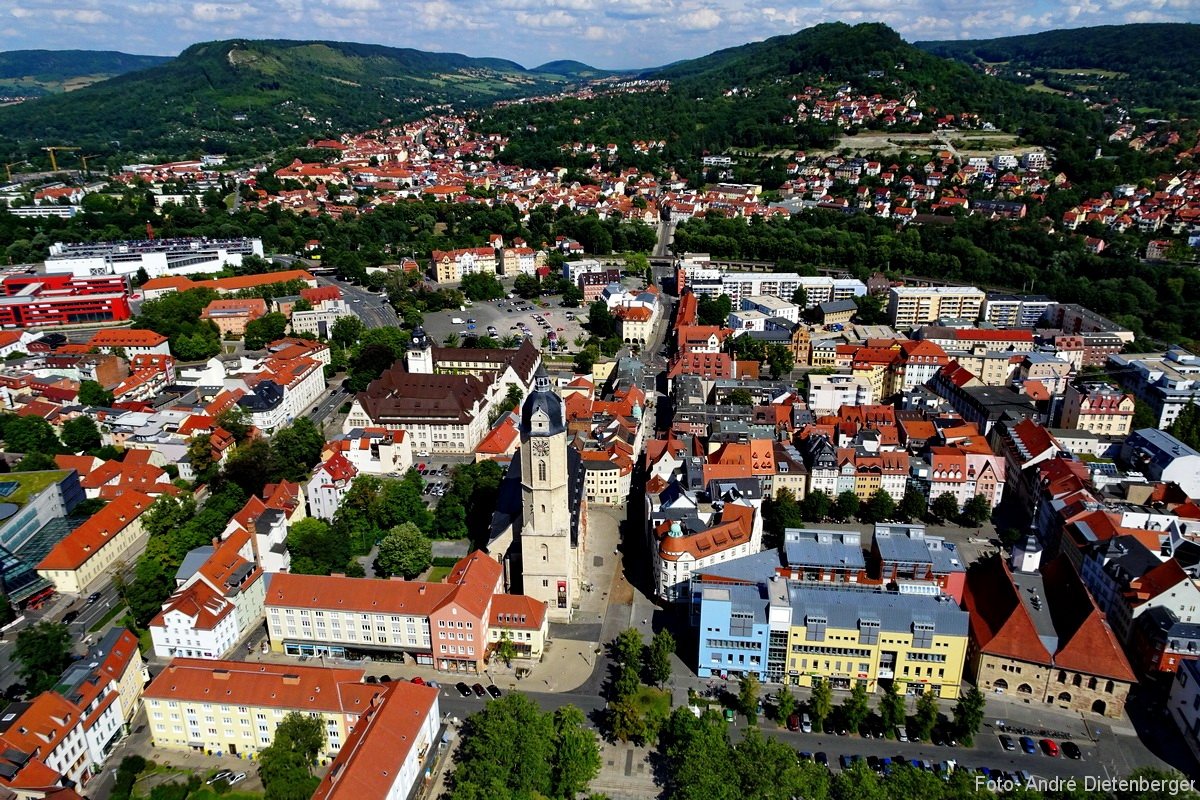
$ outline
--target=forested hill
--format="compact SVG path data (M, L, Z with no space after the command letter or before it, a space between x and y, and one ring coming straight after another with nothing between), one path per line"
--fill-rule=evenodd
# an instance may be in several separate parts
M118 75L159 65L171 59L161 56L133 55L116 51L54 50L17 50L0 53L0 95L16 95L33 96L76 89Z
M553 75L558 75L571 78L594 79L621 74L626 71L616 70L603 70L575 60L556 60L532 68L531 72Z
M916 42L916 46L930 53L974 64L986 64L1011 78L1022 71L1026 80L1040 81L1052 89L1116 98L1161 111L1195 113L1200 99L1200 25L1185 23L1147 23L1060 30L986 40L938 41Z
M562 76L534 73L511 61L351 43L311 41L234 40L194 44L170 62L108 80L67 95L48 97L0 109L0 150L12 155L7 162L36 153L37 145L55 143L81 146L93 153L134 153L169 156L197 152L256 153L277 145L293 145L310 135L374 126L386 119L412 115L432 104L476 102L549 90L567 81Z
M619 159L635 167L653 167L660 161L685 169L691 178L703 152L726 152L729 148L801 150L831 147L842 133L832 124L812 121L788 122L797 115L798 103L791 98L814 85L831 98L842 85L856 94L902 100L909 98L924 115L921 130L932 130L937 115L972 112L1000 128L1021 133L1027 140L1062 149L1103 134L1103 118L1080 104L1051 94L1030 92L1010 82L988 76L960 62L938 57L911 46L886 25L829 23L641 73L642 77L670 80L669 93L624 95L583 102L576 101L527 105L490 114L486 124L511 138L504 157L539 167L565 161L560 146L573 141L618 142L653 139L666 142L660 153L638 154L623 146ZM567 165L584 167L588 157L580 156ZM779 182L765 175L766 184Z

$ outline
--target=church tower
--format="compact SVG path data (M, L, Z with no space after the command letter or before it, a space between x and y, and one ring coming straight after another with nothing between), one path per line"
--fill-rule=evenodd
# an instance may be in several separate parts
M431 343L422 327L418 326L414 331L405 358L406 369L409 373L420 374L434 374L433 360Z
M520 433L521 438L520 457L523 513L520 534L520 546L524 594L548 603L550 620L560 621L569 619L577 579L571 547L571 515L568 471L567 436L563 401L554 390L543 366L539 366L534 378L534 387L522 406Z

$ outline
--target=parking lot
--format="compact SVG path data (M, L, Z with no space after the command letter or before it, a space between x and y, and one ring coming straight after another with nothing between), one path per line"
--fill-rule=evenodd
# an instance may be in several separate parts
M526 301L519 298L490 301L479 301L463 310L449 310L427 313L424 324L427 332L436 343L441 344L452 334L458 335L460 343L469 336L491 336L499 340L509 335L527 336L541 349L544 339L549 339L557 351L575 352L579 349L574 342L579 336L587 336L577 315L582 315L586 321L587 308L562 308L559 298L546 297L535 301Z

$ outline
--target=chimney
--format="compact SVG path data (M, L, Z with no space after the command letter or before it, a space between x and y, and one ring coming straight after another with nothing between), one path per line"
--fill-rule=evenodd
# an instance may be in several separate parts
M299 685L300 681L300 676L295 674L286 674L281 677L285 685L294 686Z
M427 586L423 583L419 585L418 590L419 595L425 595Z
M223 669L217 669L213 671L213 676L214 680L228 681L230 677L230 673L229 670Z

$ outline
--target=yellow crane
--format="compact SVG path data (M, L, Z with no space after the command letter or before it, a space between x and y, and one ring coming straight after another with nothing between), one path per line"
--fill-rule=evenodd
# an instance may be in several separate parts
M43 150L49 152L52 171L58 172L58 168L56 156L56 151L77 151L82 148L69 146L49 146L47 147L42 147Z
M90 175L90 172L88 166L88 160L96 157L93 155L88 155L78 154L77 158L78 157L82 164L83 172Z
M16 162L6 163L4 166L6 173L7 180L10 182L12 181L12 177L11 166L18 166L29 163L26 161L22 161L20 162Z

